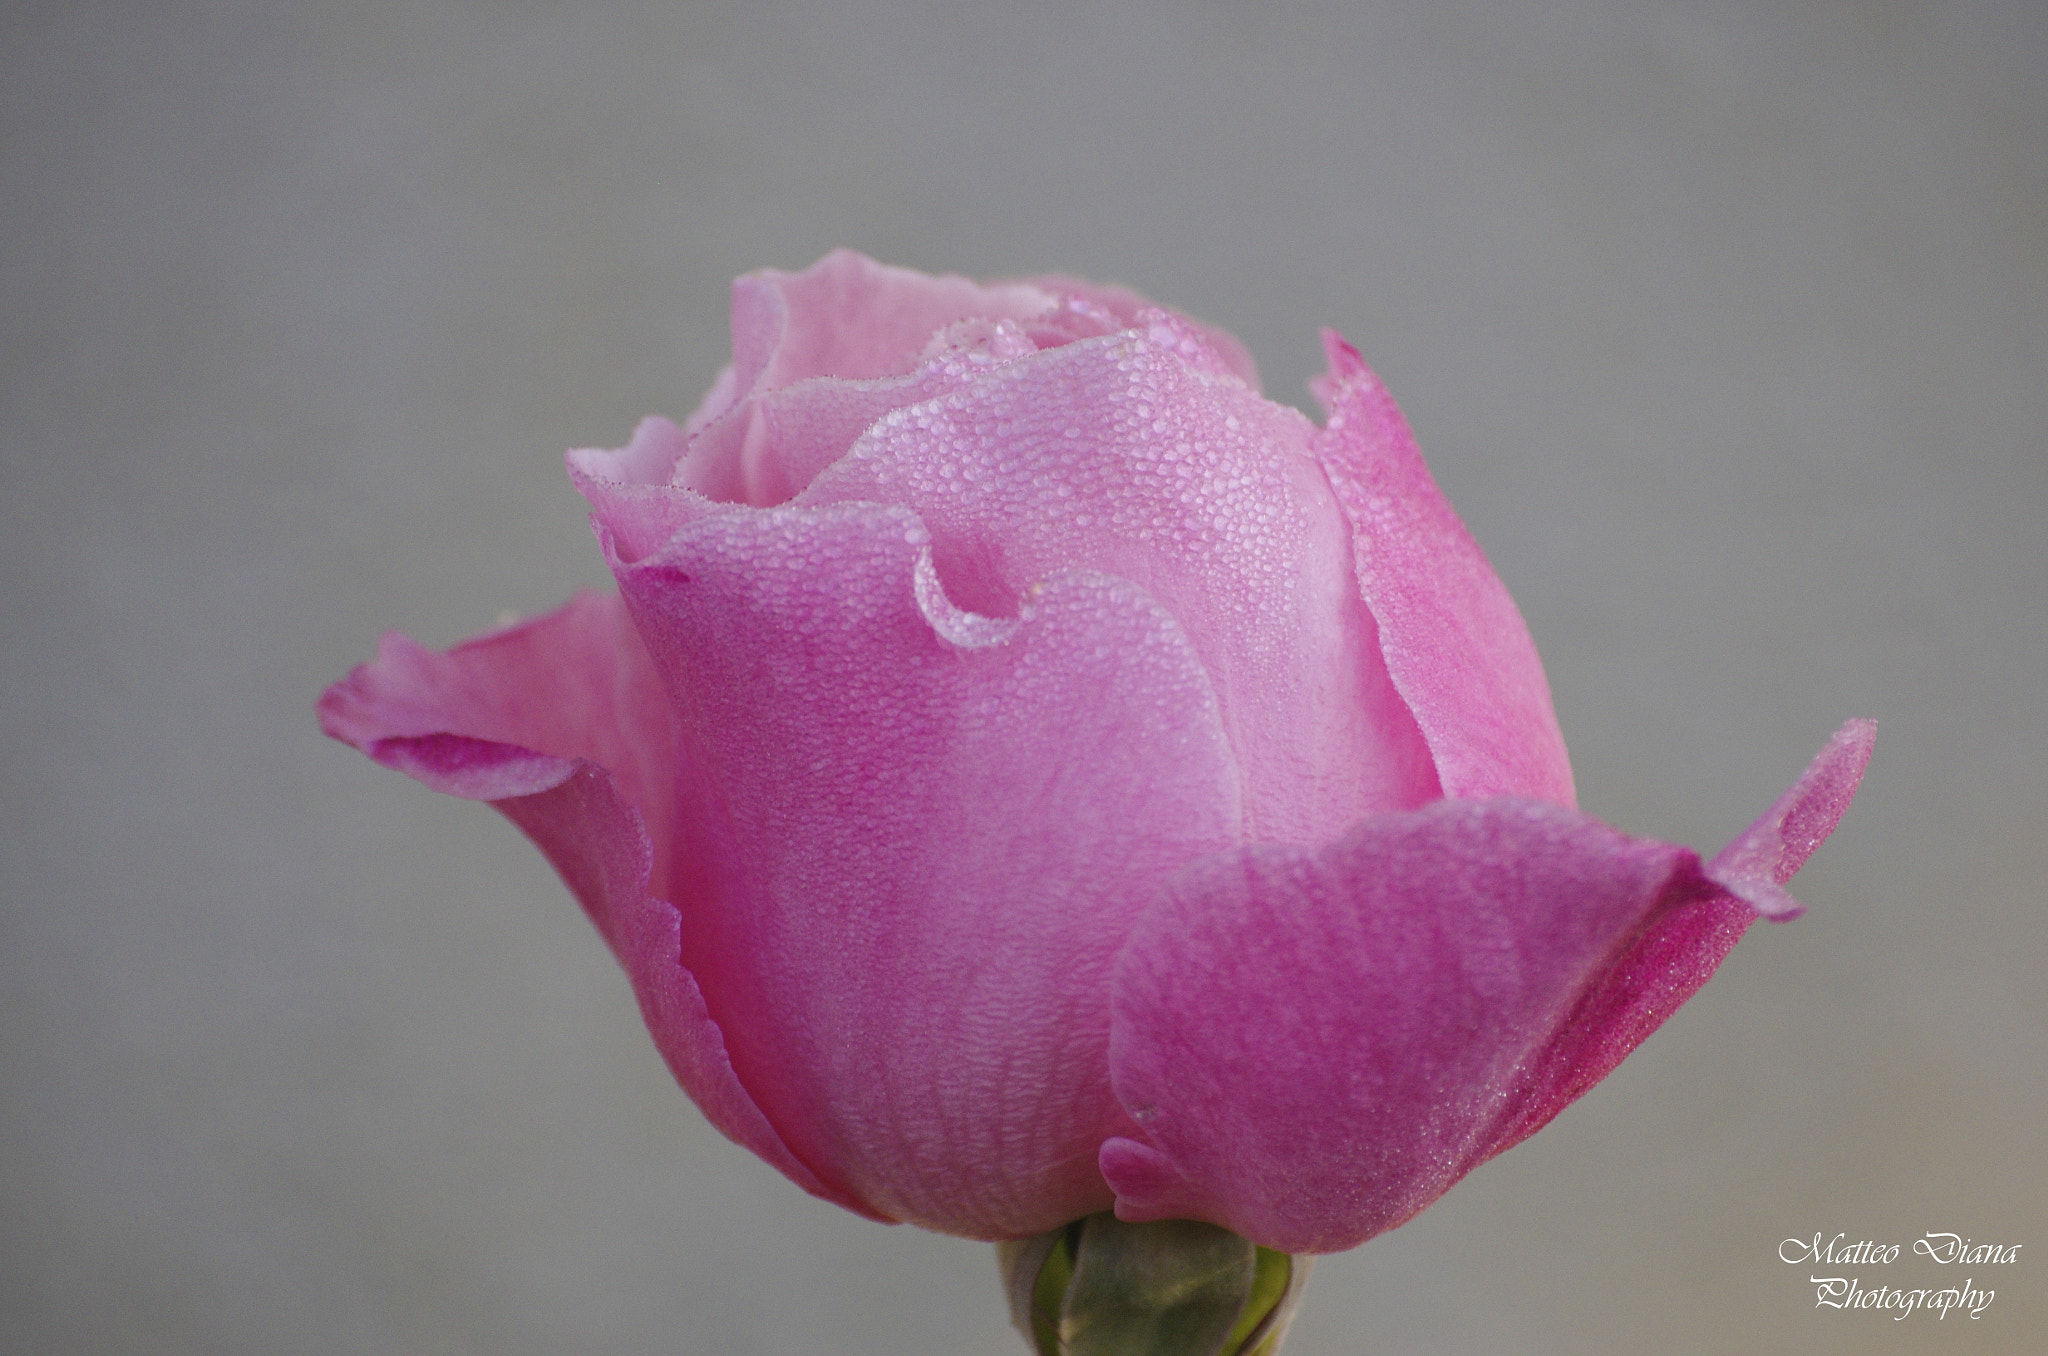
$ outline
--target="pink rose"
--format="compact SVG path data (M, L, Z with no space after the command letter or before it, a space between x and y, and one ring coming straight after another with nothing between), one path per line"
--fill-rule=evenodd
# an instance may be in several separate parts
M802 274L760 272L734 284L734 361L684 426L650 418L623 450L569 456L621 593L578 596L559 611L435 654L398 635L321 700L325 730L438 790L494 803L547 854L619 957L674 1074L715 1124L813 1193L864 1214L979 1238L1023 1238L1113 1206L1124 1219L1200 1218L1287 1253L1343 1250L1404 1221L1592 1086L1699 987L1753 919L1798 912L1782 886L1839 820L1870 754L1872 726L1852 721L1770 811L1708 864L1683 847L1630 837L1580 813L1541 665L1514 604L1434 484L1393 401L1353 349L1329 333L1324 426L1260 397L1251 361L1232 338L1122 290L1055 278L990 285L922 276L839 251Z

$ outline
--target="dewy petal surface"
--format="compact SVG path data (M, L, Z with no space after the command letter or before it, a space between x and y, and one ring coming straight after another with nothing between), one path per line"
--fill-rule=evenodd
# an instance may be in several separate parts
M1499 795L1529 796L1569 807L1576 804L1571 770L1539 656L1512 598L1435 483L1395 402L1355 349L1332 330L1323 332L1330 372L1311 383L1329 415L1313 446L1351 526L1358 585L1376 621L1386 667L1428 742L1445 797L1478 799Z
M883 502L910 505L930 529L938 574L962 605L990 615L1010 615L1034 581L1063 566L1097 569L1135 582L1177 618L1215 683L1224 725L1244 773L1251 838L1300 843L1324 842L1361 814L1422 804L1439 793L1428 749L1389 677L1352 571L1349 528L1308 445L1314 429L1297 412L1262 400L1195 331L1167 313L1150 311L1145 328L1078 342L961 376L957 390L886 414L798 497L797 503Z
M907 508L856 504L706 511L653 556L614 568L679 714L685 762L702 774L679 807L682 952L727 1036L737 1074L799 1157L883 1213L953 1233L1008 1238L1043 1231L1109 1204L1093 1158L1102 1136L1130 1128L1107 1085L1108 973L1131 918L1183 862L1242 840L1237 775L1200 662L1176 622L1135 585L1094 571L1068 570L1038 582L1014 619L964 612L940 587L923 527Z
M1038 351L1031 336L1015 320L966 320L937 335L919 364L903 374L859 381L827 376L811 377L753 397L744 429L735 421L711 430L702 447L694 452L695 464L709 468L721 457L731 460L744 493L733 497L742 502L764 505L783 503L809 485L826 468L843 456L867 428L891 411L959 390L976 371Z
M1258 847L1191 867L1139 921L1117 965L1111 1057L1116 1092L1143 1132L1105 1141L1100 1160L1125 1219L1202 1217L1278 1250L1320 1252L1346 1249L1415 1215L1472 1168L1533 1132L1612 1069L1706 980L1757 911L1709 874L1689 848L1629 837L1587 816L1544 802L1507 798L1450 802L1366 820L1339 842L1318 851ZM1769 875L1780 886L1840 819L1869 755L1872 726L1852 721L1736 847L1774 838Z
M328 690L319 704L323 730L442 792L490 802L529 835L561 874L629 975L651 1033L677 1078L714 1125L816 1194L863 1214L875 1213L863 1201L825 1183L793 1155L734 1076L719 1027L710 1019L693 976L680 964L676 909L653 893L674 847L666 832L650 838L646 827L671 824L677 732L651 663L618 597L581 594L555 613L472 640L442 655L398 635L386 636L377 658Z

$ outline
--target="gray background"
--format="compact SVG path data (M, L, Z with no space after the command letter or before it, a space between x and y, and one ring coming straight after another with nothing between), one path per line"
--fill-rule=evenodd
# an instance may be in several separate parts
M1292 1352L2020 1352L2048 1325L2048 948L2043 683L2048 671L2048 10L2035 2L1172 5L192 3L9 5L0 78L0 331L5 343L0 694L0 1347L33 1352L1013 1353L987 1247L863 1222L810 1199L707 1127L663 1071L610 959L536 854L488 809L438 798L316 734L311 701L393 626L438 645L606 580L560 452L621 442L640 415L686 413L723 359L728 278L851 244L890 262L990 276L1056 268L1134 285L1243 336L1277 398L1302 401L1320 323L1340 325L1390 381L1447 488L1515 593L1544 651L1587 808L1630 829L1714 848L1763 808L1845 716L1884 725L1863 798L1799 883L1807 918L1754 931L1702 995L1599 1090L1412 1225L1322 1265ZM1822 1311L1777 1242L1818 1232L1904 1242L1941 1228L2025 1247L2017 1266L1971 1273L1999 1295L1980 1321ZM1868 1285L1960 1280L1911 1258L1857 1272Z

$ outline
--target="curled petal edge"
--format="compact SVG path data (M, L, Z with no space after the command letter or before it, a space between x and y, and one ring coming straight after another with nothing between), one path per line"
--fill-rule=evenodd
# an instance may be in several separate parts
M1804 909L1782 888L1837 826L1849 806L1874 750L1876 724L1867 718L1845 722L1792 786L1762 815L1718 853L1707 866L1706 876L1774 921L1788 921Z

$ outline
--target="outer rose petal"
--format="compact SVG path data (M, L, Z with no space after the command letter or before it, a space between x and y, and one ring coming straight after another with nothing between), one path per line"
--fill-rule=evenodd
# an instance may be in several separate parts
M396 634L386 637L377 658L325 692L319 707L324 731L442 792L489 801L531 837L568 884L628 973L655 1041L678 1079L714 1125L813 1193L863 1214L876 1214L858 1198L824 1183L793 1155L734 1076L719 1028L707 1013L693 976L679 962L676 909L652 893L652 880L672 844L650 839L645 826L670 824L675 742L672 721L647 656L616 597L582 594L554 613L435 654Z
M1163 312L1148 311L1146 326L965 373L954 391L885 415L798 497L796 503L881 502L912 506L930 528L938 572L965 606L1006 615L1035 580L1065 565L1101 570L1138 583L1181 623L1215 682L1226 730L1246 778L1249 838L1298 843L1324 842L1362 814L1420 805L1440 794L1428 749L1388 675L1351 567L1350 531L1308 446L1313 429L1297 412L1262 400L1188 326Z
M1329 416L1313 446L1351 525L1358 585L1378 625L1386 667L1433 752L1444 796L1474 799L1506 794L1530 796L1569 807L1576 804L1571 771L1540 659L1512 599L1430 475L1400 410L1360 355L1332 329L1323 336L1330 372L1312 383Z
M1187 1216L1218 1222L1265 1246L1298 1253L1345 1250L1414 1216L1479 1163L1531 1132L1608 1071L1706 978L1734 938L1728 910L1752 911L1705 874L1691 849L1627 836L1579 813L1538 801L1445 801L1416 812L1375 817L1320 852L1255 847L1190 870L1142 917L1117 965L1111 1057L1117 1096L1143 1127L1142 1137L1106 1140L1099 1158L1126 1220ZM1803 821L1808 851L1838 816L1860 768L1855 737L1839 738L1766 820ZM1779 858L1788 876L1804 852Z
M854 503L817 509L711 509L638 565L614 559L622 588L680 714L686 763L703 774L678 816L690 839L681 867L682 953L726 1033L737 1073L794 1152L822 1176L889 1215L950 1232L990 1238L1038 1233L1110 1203L1093 1158L1103 1136L1133 1129L1108 1088L1109 971L1130 920L1182 862L1241 841L1236 775L1201 664L1170 617L1130 583L1072 571L1043 581L1018 619L987 618L958 610L940 588L921 525L904 509Z

